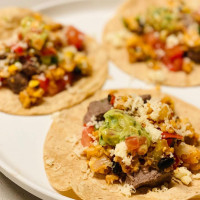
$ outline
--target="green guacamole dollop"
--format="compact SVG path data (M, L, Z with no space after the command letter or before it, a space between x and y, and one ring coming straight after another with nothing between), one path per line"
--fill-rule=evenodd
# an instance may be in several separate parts
M141 124L135 121L134 117L124 113L122 110L114 109L112 109L107 112L104 115L105 120L102 125L99 129L99 142L101 146L109 145L114 146L122 141L124 141L127 137L134 136L145 136L147 139L147 143L149 147L150 143L150 138L149 134L141 125Z

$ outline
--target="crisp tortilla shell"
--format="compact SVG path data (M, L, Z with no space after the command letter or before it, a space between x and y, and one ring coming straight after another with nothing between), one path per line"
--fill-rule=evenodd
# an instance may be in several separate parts
M86 175L87 165L85 157L80 155L80 153L83 149L80 141L82 133L83 118L87 110L88 104L92 101L104 98L109 94L109 91L104 91L96 93L96 95L81 103L81 104L67 110L61 112L60 115L55 118L48 133L44 146L44 162L46 173L51 184L57 191L63 192L72 188L79 197L86 200L102 199L109 200L114 199L155 200L170 200L174 199L181 200L185 200L199 194L200 196L200 181L196 180L189 186L187 186L173 182L170 189L161 193L153 192L149 192L146 194L142 194L132 195L132 197L128 198L121 194L117 189L120 184L106 185L105 178L99 177L91 177ZM200 110L195 107L180 100L174 97L172 97L175 102L175 109L178 115L184 118L188 117L197 132L200 132ZM143 94L150 94L154 97L162 97L164 94L154 90L127 89L125 90L118 90L115 94L124 95L136 93L140 95Z
M129 74L137 78L147 82L159 83L164 85L175 86L192 86L200 84L200 65L195 65L192 72L189 75L182 71L176 72L169 71L166 67L161 68L163 78L162 82L152 79L152 74L156 71L150 69L145 62L130 63L128 53L125 46L125 40L124 42L124 46L120 47L122 48L117 48L112 45L112 43L108 42L107 37L110 34L116 33L122 31L127 31L122 22L122 18L128 16L137 16L138 14L145 13L146 9L150 7L158 5L163 6L165 5L167 0L147 0L149 1L143 0L127 0L118 10L113 18L106 24L103 35L103 40L108 52L110 59L120 68ZM190 0L185 3L190 6L195 9L196 9L200 6L200 2L197 0Z
M4 88L0 88L0 111L5 112L10 114L23 115L36 115L49 114L72 106L81 102L87 97L91 95L99 89L101 88L107 77L107 56L102 46L101 46L93 39L87 36L86 35L85 42L85 47L89 61L93 69L92 74L86 77L83 77L79 80L74 83L72 87L57 94L53 96L49 97L44 97L42 103L27 109L23 108L21 103L19 100L19 96L13 93L10 89ZM22 9L14 9L14 8L10 10L13 11L12 19L12 24L18 24L19 26L20 19L32 12ZM13 27L14 32L17 27L17 25ZM1 14L0 16L0 24L1 22ZM16 19L13 15L16 14ZM18 21L14 23L15 19ZM47 17L45 20L49 20ZM4 31L7 31L6 27ZM1 40L1 33L0 38Z

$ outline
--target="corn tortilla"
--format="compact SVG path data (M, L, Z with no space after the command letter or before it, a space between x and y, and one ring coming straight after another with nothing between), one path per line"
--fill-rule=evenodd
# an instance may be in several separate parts
M137 16L137 15L145 12L148 7L157 6L164 6L168 0L147 0L149 1L143 0L127 0L118 10L113 18L106 24L103 35L103 40L109 55L110 59L120 68L124 71L136 78L140 79L147 82L159 83L164 85L184 87L187 86L191 86L200 85L200 65L196 64L195 65L192 72L189 75L182 71L176 72L169 71L166 67L163 67L159 73L155 70L151 70L147 65L147 63L143 62L129 63L129 56L125 46L125 40L124 45L120 48L116 48L112 43L108 42L107 35L115 33L122 31L128 32L124 26L122 22L122 18L128 16ZM185 3L194 9L196 9L200 6L200 2L197 0L190 0ZM156 80L151 76L157 76Z
M171 183L171 187L169 190L162 192L149 192L145 194L133 194L130 198L126 197L118 191L119 184L107 185L104 178L87 175L87 165L85 157L80 155L82 148L80 141L82 133L83 122L83 118L87 110L88 105L91 101L103 99L109 94L109 91L101 91L94 96L81 103L81 104L67 110L62 111L59 116L55 118L47 135L44 147L44 154L43 156L46 173L50 183L56 190L62 192L73 189L80 198L85 200L102 199L108 200L115 199L154 200L185 200L200 194L200 180L194 180L190 186L187 186L173 182ZM200 110L195 107L176 98L172 97L175 103L175 110L180 117L184 118L188 117L194 127L196 132L200 132L200 127L199 123L200 119ZM154 97L162 97L164 94L154 90L127 89L124 89L116 91L116 95L124 95L136 93L137 94L150 94Z
M101 88L107 77L107 56L102 46L101 46L93 39L87 36L86 35L85 46L86 52L90 63L93 68L92 74L90 76L84 77L74 83L72 87L57 94L53 96L49 97L44 97L42 103L27 109L23 108L18 96L9 89L5 88L0 88L0 111L5 112L10 114L23 115L38 115L49 114L72 106L79 103L92 94ZM0 27L0 40L6 39L6 32L9 35L15 31L19 25L21 19L25 16L33 14L31 11L24 9L12 8L10 9L3 9L4 13L0 11L0 25L4 25L4 27ZM8 24L3 21L8 18ZM46 21L51 19L45 18ZM7 27L10 27L8 32Z

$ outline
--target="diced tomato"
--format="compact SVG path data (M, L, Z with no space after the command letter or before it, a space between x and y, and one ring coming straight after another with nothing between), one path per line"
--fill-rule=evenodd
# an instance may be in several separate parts
M11 48L11 50L19 56L24 55L25 51L24 53L24 48L19 45L20 44L15 44L17 45L13 45Z
M127 146L127 148L129 151L133 151L138 149L140 145L139 141L139 137L135 136L132 136L127 138L126 137L125 142Z
M166 56L163 60L163 62L170 71L178 71L182 70L183 62L183 58L181 57L171 60L167 57Z
M176 134L166 133L168 132L163 132L162 135L162 139L175 139L182 140L183 138L183 136Z
M171 61L172 61L178 58L182 58L184 53L184 48L180 45L178 45L174 47L169 49L166 49L166 55L170 60Z
M69 26L67 30L66 37L67 35L68 42L69 44L74 46L79 50L81 50L83 48L84 42L84 34L78 30L74 27L73 26Z
M163 57L163 62L167 67L170 71L178 71L182 70L183 63L183 59L184 49L181 45L178 45L174 47L169 49L166 49L165 53L166 53L165 57Z
M144 41L151 46L156 49L164 49L165 47L165 43L163 41L162 42L158 36L157 37L155 32L150 32L152 33L148 33L144 35Z
M47 47L43 49L42 50L41 52L42 56L51 56L56 55L56 49L53 47Z
M90 127L85 127L83 128L81 142L84 148L85 147L90 146L90 145L94 140L88 135L93 133L92 132L96 129L94 129L94 126L88 126Z
M46 92L48 91L49 81L49 79L45 77L40 78L38 79L40 83L40 87Z

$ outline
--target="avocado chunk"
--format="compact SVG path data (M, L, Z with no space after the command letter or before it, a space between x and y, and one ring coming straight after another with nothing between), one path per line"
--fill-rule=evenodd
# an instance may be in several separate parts
M99 142L101 146L109 145L114 146L122 141L124 141L127 137L134 136L145 136L147 139L147 143L149 147L150 143L150 138L149 134L141 125L141 124L135 121L134 117L124 113L122 110L114 109L112 109L107 112L104 115L105 120L99 130Z

